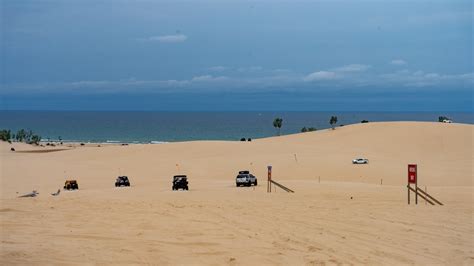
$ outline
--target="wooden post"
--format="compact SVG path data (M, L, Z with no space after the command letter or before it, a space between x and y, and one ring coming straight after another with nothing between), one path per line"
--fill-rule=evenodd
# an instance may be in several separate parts
M271 192L270 191L270 182L268 179L267 184L267 193Z
M268 172L267 181L267 193L269 193L269 187L270 183L269 178L269 174Z
M410 189L409 188L410 184L407 185L408 199L408 204L410 204Z
M415 186L415 203L417 206L418 202L418 188L419 187Z
M268 169L268 173L267 188L267 193L271 193L271 182L272 166L268 166L267 169Z
M415 197L415 204L418 204L418 187L417 182L418 178L416 179L415 188L415 192L416 190Z

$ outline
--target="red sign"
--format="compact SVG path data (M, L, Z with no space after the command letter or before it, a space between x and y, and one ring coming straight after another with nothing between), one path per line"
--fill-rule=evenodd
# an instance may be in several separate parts
M417 182L417 165L415 164L409 164L408 167L408 183L416 184Z

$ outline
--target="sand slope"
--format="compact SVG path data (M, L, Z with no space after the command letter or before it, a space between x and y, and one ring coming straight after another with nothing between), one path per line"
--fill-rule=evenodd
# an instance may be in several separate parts
M355 124L330 130L242 142L205 141L167 144L96 147L80 147L70 150L45 153L10 153L7 143L0 144L1 190L1 259L9 263L77 263L226 264L256 264L413 263L474 264L473 243L473 125L409 122ZM419 184L444 203L443 207L433 207L425 204L406 206L406 172L408 163L417 163L419 168ZM235 188L234 178L237 170L250 169L259 177L259 187ZM265 182L267 164L273 166L275 179L295 190L295 194L284 193L281 189L267 195ZM179 172L189 174L190 192L171 192L171 176ZM48 196L64 184L65 176L77 178L81 189L75 192L64 192L58 197ZM130 189L117 189L112 186L118 173L128 175L133 183ZM18 200L16 192L23 193L36 189L41 193L37 198ZM370 160L369 165L352 165L351 160L359 155ZM19 145L16 150L29 150L28 146Z

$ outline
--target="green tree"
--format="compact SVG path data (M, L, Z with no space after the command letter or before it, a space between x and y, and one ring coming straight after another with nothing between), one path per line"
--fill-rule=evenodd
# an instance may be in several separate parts
M16 141L20 142L24 142L30 144L39 144L39 143L41 140L41 136L34 134L35 133L31 130L25 131L27 130L21 129L17 131L16 136L14 133L12 139L16 139Z
M32 130L28 130L26 133L25 138L25 142L27 143L31 143L32 138L33 134L33 131Z
M30 144L34 144L39 145L39 143L41 140L41 136L37 135L33 135L32 134L31 139L29 142Z
M23 142L26 138L26 131L24 129L21 129L17 132L16 136L16 140L19 142Z
M0 130L0 140L7 141L9 141L11 138L11 132L12 131L8 130L3 129L5 130Z
M281 129L283 121L283 119L281 118L275 118L273 122L273 125L276 129L277 127L278 132L278 136L280 136Z
M333 130L335 129L335 125L336 125L338 120L337 116L331 116L330 120L329 122Z
M306 128L308 127L303 127L301 130L301 132L310 132L318 130L314 127L310 127Z
M449 118L445 116L439 116L438 120L439 122L443 122L445 120L449 120Z

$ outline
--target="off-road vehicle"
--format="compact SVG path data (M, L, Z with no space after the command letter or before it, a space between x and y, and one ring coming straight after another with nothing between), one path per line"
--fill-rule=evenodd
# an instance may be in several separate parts
M239 173L236 178L236 186L238 187L242 185L246 186L250 186L253 185L257 186L258 182L257 183L257 178L248 171L239 171Z
M118 176L115 182L115 187L119 187L124 186L129 187L130 185L130 184L129 180L127 176Z
M179 189L188 190L188 185L187 176L185 175L175 175L173 178L172 190L177 190Z
M79 188L78 185L77 181L75 180L66 180L65 182L64 189L69 190L77 190Z

